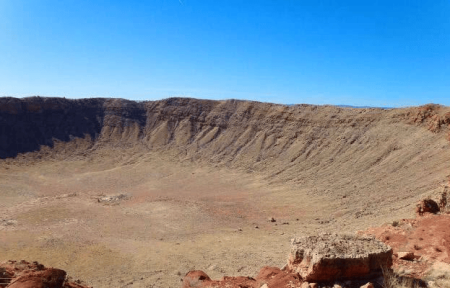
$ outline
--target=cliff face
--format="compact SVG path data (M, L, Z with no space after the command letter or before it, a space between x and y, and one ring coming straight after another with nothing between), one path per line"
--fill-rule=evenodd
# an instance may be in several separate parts
M412 108L384 110L380 109L353 109L330 106L297 105L289 106L236 100L220 101L174 98L159 101L137 102L120 99L90 99L72 100L57 98L32 97L23 99L0 98L0 158L16 157L19 153L36 152L42 147L51 147L56 143L69 143L75 139L83 138L85 150L93 151L102 147L124 148L138 146L149 151L175 151L181 158L217 163L246 169L250 171L263 171L282 180L295 180L301 183L319 177L327 179L334 175L338 179L351 175L369 172L379 180L388 173L394 173L401 177L413 174L418 167L436 172L449 167L450 154L447 136L450 120L448 108L435 105Z

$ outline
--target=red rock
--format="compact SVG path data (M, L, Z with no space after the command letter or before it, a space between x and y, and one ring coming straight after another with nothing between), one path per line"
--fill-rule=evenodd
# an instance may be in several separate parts
M204 272L199 270L194 270L196 271L191 271L186 274L183 280L183 283L182 288L186 288L203 287L205 287L201 285L205 282L210 282L211 280L209 276L205 273Z
M227 288L259 288L265 285L271 288L280 288L291 287L288 285L293 285L299 288L302 283L302 281L297 273L291 273L275 267L263 267L256 278L246 277L241 276L235 277L224 276L221 280L211 280L209 276L202 271L192 271L186 274L185 278L183 280L182 288L204 288L208 287Z
M437 215L430 214L414 219L402 219L398 227L393 227L389 225L384 225L380 227L373 227L358 233L364 233L373 235L377 238L393 248L395 254L399 255L399 252L408 251L414 252L415 258L421 257L416 261L405 261L401 260L397 257L394 258L394 270L398 270L402 267L410 271L409 276L419 279L424 277L434 262L438 261L450 264L450 229L447 228L450 226L450 215L444 214Z
M27 272L12 281L8 288L61 288L65 280L66 272L59 269L49 268L43 271L38 271L34 272L34 271Z
M47 268L43 265L36 262L31 262L23 261L8 261L0 264L0 278L3 278L0 284L0 288L8 287L9 288L90 288L87 286L71 282L66 280L66 273L64 270L53 268Z
M237 277L230 277L226 276L221 279L221 281L213 281L214 285L216 285L212 287L229 288L259 288L259 285L258 285L256 280L250 277L239 276Z
M262 268L256 278L257 281L261 284L267 284L271 288L278 288L285 287L291 283L291 285L300 285L302 282L298 274L296 273L289 273L280 269L276 267L266 267L268 266Z
M183 280L182 288L207 288L211 287L220 288L224 287L229 288L259 288L256 280L250 277L245 277L241 276L235 277L224 276L221 280L211 280L209 276L204 272L199 270L195 270L187 273Z

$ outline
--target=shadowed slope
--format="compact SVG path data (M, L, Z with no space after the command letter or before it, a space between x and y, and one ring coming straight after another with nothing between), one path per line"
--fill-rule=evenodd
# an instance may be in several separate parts
M22 99L6 97L0 99L0 158L5 158L14 157L21 153L38 151L42 145L53 147L55 139L67 142L71 140L75 137L83 138L88 134L92 139L96 139L101 130L103 122L104 114L102 107L103 100L99 99L69 100L58 98L49 98L33 97Z

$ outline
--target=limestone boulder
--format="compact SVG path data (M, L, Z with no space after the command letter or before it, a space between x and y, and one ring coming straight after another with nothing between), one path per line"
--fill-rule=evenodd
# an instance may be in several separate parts
M381 267L392 267L392 249L382 242L372 237L352 235L344 235L324 233L317 236L300 237L292 239L291 244L291 249L288 260L287 269L292 272L297 273L307 282L323 282L346 279L351 279L376 276L381 273Z

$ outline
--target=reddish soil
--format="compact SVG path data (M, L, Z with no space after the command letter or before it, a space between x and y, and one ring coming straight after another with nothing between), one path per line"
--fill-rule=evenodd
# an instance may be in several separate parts
M423 279L429 274L431 270L442 265L439 263L445 263L450 264L450 228L450 215L446 214L435 215L430 213L424 213L424 215L415 219L403 219L395 224L395 226L388 224L378 227L370 228L364 231L359 231L358 234L367 235L371 235L393 248L393 269L397 275L408 278ZM302 284L308 283L295 272L272 267L263 267L255 278L239 276L231 277L224 277L220 280L211 280L209 276L202 271L190 271L185 277L181 288L206 287L239 287L258 288L265 284L269 287L273 288L292 287L303 287ZM351 283L349 287L360 287L363 281L356 279L348 279L347 283ZM366 279L376 283L376 287L381 286L379 279ZM413 256L403 258L403 255Z
M384 242L393 248L394 252L394 269L399 270L402 268L410 271L410 275L417 278L422 278L427 270L432 266L433 262L438 261L450 264L450 215L445 214L441 215L434 215L426 212L423 217L418 217L415 219L403 219L399 221L398 226L394 227L391 225L384 225L380 227L370 228L361 233L374 235L378 239ZM398 252L413 252L415 256L413 261L398 259Z
M265 284L269 287L273 288L292 287L299 287L303 282L300 278L297 273L290 273L275 267L263 267L255 278L241 276L231 277L225 276L220 280L211 280L207 274L201 271L190 271L184 278L182 288L200 288L204 287L227 288L258 288Z

